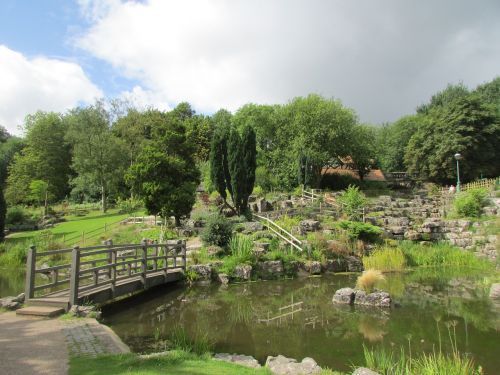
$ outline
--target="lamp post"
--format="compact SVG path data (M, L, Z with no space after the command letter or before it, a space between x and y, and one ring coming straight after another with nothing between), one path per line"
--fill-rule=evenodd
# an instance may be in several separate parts
M457 168L457 182L456 191L459 192L460 192L460 182L459 165L459 160L463 159L462 158L462 156L460 153L456 153L454 156L455 160L456 158Z

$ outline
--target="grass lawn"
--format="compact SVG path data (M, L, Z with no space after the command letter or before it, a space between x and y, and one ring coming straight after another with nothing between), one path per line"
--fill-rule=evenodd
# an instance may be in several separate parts
M77 216L71 215L65 217L66 221L55 225L51 230L49 231L55 235L64 235L67 237L74 236L83 232L89 232L100 228L104 228L105 224L109 225L122 220L128 217L128 214L119 214L117 209L113 209L104 214L100 211L92 211L84 216ZM11 240L32 238L37 235L41 231L26 231L11 234L7 237L7 241Z
M91 360L85 357L74 357L70 359L70 375L99 375L103 374L112 375L119 375L123 374L132 375L158 375L162 374L191 375L258 375L271 375L270 371L266 369L253 369L230 363L214 360L207 356L199 357L195 355L180 351L176 351L161 356L144 359L134 354L111 355L103 356Z

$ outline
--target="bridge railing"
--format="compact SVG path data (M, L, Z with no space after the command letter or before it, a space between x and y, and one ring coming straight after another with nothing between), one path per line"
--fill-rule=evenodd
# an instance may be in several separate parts
M107 241L105 245L83 248L76 246L71 249L66 249L38 252L33 245L28 251L26 285L25 293L27 299L34 298L36 293L38 297L49 296L60 291L69 290L70 304L76 304L81 293L91 289L110 285L113 291L117 282L130 278L138 277L145 286L147 274L164 271L165 275L170 269L186 268L186 242L174 240L159 244L157 243L144 241L140 244L122 245L113 245L111 241ZM37 268L37 263L42 263L50 257L62 260L70 256L70 263L53 266ZM49 282L37 286L37 274L44 274L48 276Z
M301 252L303 251L302 246L302 242L285 229L280 226L276 223L267 217L255 214L252 216L259 221L272 232L286 242L292 247L296 249Z

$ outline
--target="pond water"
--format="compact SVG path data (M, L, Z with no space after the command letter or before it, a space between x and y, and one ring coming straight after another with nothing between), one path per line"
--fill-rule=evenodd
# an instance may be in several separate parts
M402 307L389 309L335 305L331 301L335 290L355 284L356 275L333 275L314 278L234 284L225 287L216 284L187 288L180 284L152 291L134 299L125 300L104 309L104 320L136 353L164 350L165 340L174 327L180 325L191 337L206 333L215 346L215 351L252 355L263 364L268 355L280 354L299 359L310 355L322 366L345 371L353 364L364 364L363 346L393 348L398 351L401 346L411 345L412 353L436 350L451 351L449 332L455 338L460 351L472 356L487 374L494 374L499 365L500 323L498 311L487 297L489 285L482 276L462 276L463 272L456 271L446 276L442 269L389 275L384 289L389 290Z

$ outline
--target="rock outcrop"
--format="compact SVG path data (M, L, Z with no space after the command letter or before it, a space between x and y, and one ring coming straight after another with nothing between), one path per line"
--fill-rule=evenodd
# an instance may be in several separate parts
M292 358L288 358L281 355L279 355L276 357L268 356L266 362L266 367L268 367L273 374L280 375L289 375L318 374L323 370L318 365L314 359L307 357L300 362Z
M392 300L388 292L378 291L371 293L367 293L364 291L357 289L347 288L343 288L336 291L332 299L333 303L356 305L361 305L381 307L391 307Z
M261 366L256 359L251 356L235 354L221 353L219 353L214 355L214 359L238 364L244 366L257 369L262 367Z

